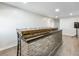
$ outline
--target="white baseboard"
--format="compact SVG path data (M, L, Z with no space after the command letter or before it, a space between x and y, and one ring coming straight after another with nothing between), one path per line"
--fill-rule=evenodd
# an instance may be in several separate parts
M68 34L64 33L63 35L70 36L74 36L74 34Z
M7 47L0 48L0 52L1 51L11 48L15 46L16 46L18 45L14 42L12 45L8 45Z

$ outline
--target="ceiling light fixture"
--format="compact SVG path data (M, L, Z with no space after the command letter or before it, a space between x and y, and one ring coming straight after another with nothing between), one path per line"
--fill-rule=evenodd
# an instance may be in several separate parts
M55 12L59 12L61 10L57 8L56 10L55 8Z
M24 1L23 3L26 4L28 2Z
M54 16L57 18L58 18L58 16Z
M72 16L72 13L70 13L68 14Z

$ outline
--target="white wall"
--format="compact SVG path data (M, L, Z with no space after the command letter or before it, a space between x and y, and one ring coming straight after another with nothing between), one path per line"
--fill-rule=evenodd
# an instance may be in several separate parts
M68 18L64 18L60 19L60 29L64 30L63 31L63 35L66 35L73 36L77 33L76 32L74 28L74 22L77 21L79 22L79 17L72 17Z
M35 14L31 14L33 13L23 11L12 7L10 7L6 5L0 4L0 50L1 50L11 47L15 46L17 42L17 38L16 35L17 37L16 33L16 29L27 28L31 28L40 27L43 28L41 27L45 28L43 27L47 28L45 27L51 27L47 24L48 22L47 23L48 18L46 17Z
M54 19L54 27L60 29L60 19L58 18L56 19Z
M56 18L57 19L53 18L55 19L49 18L48 19L47 23L49 27L56 28L58 28L59 30L60 26L60 19Z

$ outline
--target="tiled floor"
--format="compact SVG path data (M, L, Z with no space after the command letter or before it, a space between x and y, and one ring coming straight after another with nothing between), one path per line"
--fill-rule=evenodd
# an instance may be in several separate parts
M63 44L59 49L55 55L56 56L79 56L79 38L71 37L67 36L63 36ZM0 56L16 56L16 47L15 47L8 49L0 52Z

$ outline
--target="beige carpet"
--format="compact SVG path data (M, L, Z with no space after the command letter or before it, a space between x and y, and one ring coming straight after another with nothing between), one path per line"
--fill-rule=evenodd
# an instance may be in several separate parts
M79 56L79 38L71 37L67 36L63 36L63 44L59 49L55 55L56 56ZM8 50L0 51L0 56L16 56L17 51L16 53L17 49L16 51L17 48L16 47L11 47L13 48L6 49Z

